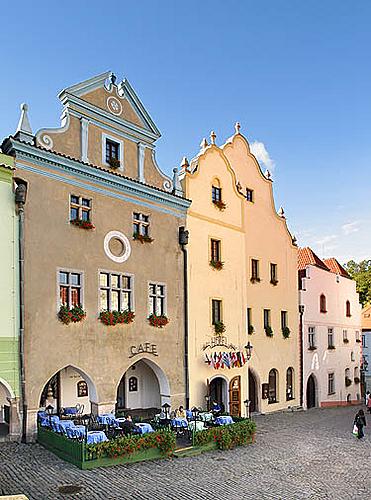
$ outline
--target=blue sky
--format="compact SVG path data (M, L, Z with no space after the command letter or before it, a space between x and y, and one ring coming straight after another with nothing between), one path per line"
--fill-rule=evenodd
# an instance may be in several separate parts
M232 134L234 121L241 121L241 130L251 142L260 142L260 150L267 150L269 164L273 165L276 206L284 206L291 231L296 234L300 245L309 245L322 256L337 256L341 261L371 257L371 198L370 194L371 134L370 48L371 44L371 2L364 0L355 2L296 0L186 1L73 1L66 0L37 6L29 1L17 1L17 14L1 18L0 45L3 54L0 75L0 136L5 137L15 130L19 114L19 103L26 101L30 107L30 120L34 129L58 125L61 107L56 95L63 88L111 68L119 78L126 76L136 90L162 133L157 149L158 164L167 172L180 163L182 156L192 157L197 151L200 140L214 129L219 144Z

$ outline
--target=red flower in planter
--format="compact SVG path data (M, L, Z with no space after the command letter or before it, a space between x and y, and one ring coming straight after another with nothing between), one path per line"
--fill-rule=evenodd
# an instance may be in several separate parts
M95 227L91 222L79 219L72 219L74 220L70 220L70 224L74 225L80 228L90 230L95 229Z
M148 321L150 325L158 328L162 328L168 324L170 320L164 315L160 315L152 314L148 317Z
M118 311L102 311L99 316L99 320L104 324L108 326L113 326L117 324L127 324L132 323L135 317L135 313L129 310L123 311Z
M71 309L70 309L66 306L61 306L59 311L58 314L58 319L63 323L67 325L71 322L75 322L74 323L82 321L86 316L86 313L79 304Z

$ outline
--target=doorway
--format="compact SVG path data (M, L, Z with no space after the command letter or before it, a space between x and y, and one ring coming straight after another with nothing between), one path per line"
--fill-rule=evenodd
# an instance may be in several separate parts
M212 406L212 402L215 401L221 406L222 412L225 412L227 405L227 384L224 379L220 377L215 377L210 383L210 403Z
M307 404L307 410L316 406L316 388L315 377L311 374L308 379L307 384L306 396Z
M249 370L248 373L248 377L249 397L250 405L249 409L250 413L258 412L258 401L257 396L258 398L257 384L256 379L251 370Z

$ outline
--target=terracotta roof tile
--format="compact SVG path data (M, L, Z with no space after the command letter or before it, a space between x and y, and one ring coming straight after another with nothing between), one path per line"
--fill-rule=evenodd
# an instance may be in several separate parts
M351 279L350 275L347 272L335 258L328 258L323 261L332 273L340 275L347 278Z
M311 265L318 267L327 271L331 271L327 266L308 246L304 248L298 248L298 270L302 270L306 268L306 266Z

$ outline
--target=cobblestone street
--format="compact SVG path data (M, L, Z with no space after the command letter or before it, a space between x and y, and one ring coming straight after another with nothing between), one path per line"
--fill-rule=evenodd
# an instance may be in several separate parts
M322 499L367 499L371 490L371 418L367 416L366 438L361 442L351 435L353 419L358 407L331 409L315 409L309 411L256 417L258 428L255 445L224 452L217 451L192 458L182 458L83 471L59 459L38 445L0 444L0 490L5 494L25 493L31 500L62 499L146 499L151 500L180 499L230 499ZM82 487L81 493L70 495L60 495L58 487L68 484L78 485Z

